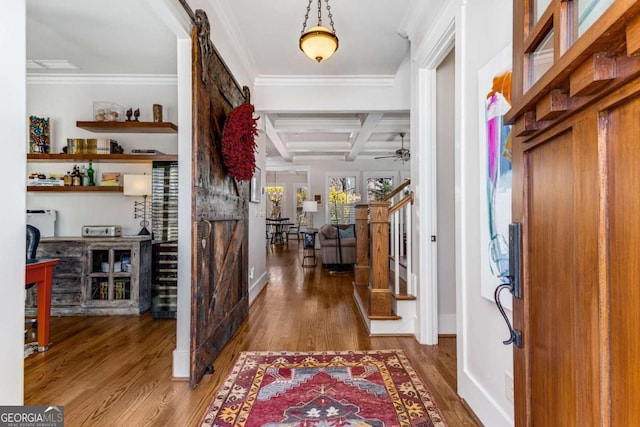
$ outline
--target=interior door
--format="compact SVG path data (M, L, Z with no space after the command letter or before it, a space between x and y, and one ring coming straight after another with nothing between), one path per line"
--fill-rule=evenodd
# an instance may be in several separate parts
M247 242L248 222L248 184L238 182L225 173L221 156L221 142L224 125L230 111L235 107L248 100L215 50L210 39L208 19L203 11L199 10L195 12L196 24L192 30L193 73L192 77L193 93L192 214L192 246L191 347L190 384L194 387L211 366L214 360L248 314Z
M525 332L523 349L529 362L525 376L530 399L531 425L597 425L599 401L598 242L598 214L599 200L597 174L592 172L598 171L597 118L587 118L558 134L529 144L523 151L523 162L525 194L523 204L525 223L524 249L525 265L524 278L527 285L526 304L515 309L525 311L527 319L522 326Z
M516 426L624 426L637 424L640 417L640 364L637 359L640 352L640 288L636 285L640 276L640 265L637 261L640 241L639 198L635 196L640 185L640 148L637 141L640 130L640 32L639 2L621 0L602 8L600 17L591 17L592 26L586 28L581 24L589 20L582 1L551 0L546 10L535 12L535 2L514 1L514 104L507 117L513 124L513 219L522 224L522 294L513 304L513 326L522 336L521 346L514 348L515 418ZM545 55L552 60L545 65L539 60Z

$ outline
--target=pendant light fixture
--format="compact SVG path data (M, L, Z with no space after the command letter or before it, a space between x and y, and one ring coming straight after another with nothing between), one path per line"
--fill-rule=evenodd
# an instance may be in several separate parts
M306 29L312 2L314 0L309 0L299 42L299 47L307 57L315 61L320 62L327 59L333 55L339 46L338 39L335 33L333 18L329 4L329 0L325 0L328 17L330 21L331 31L322 25L322 0L317 0L317 8L318 20L317 25L307 30Z

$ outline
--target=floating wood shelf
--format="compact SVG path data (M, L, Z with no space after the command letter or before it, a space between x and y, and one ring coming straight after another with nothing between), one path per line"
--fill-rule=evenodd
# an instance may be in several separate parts
M178 161L178 156L174 154L158 154L154 155L134 154L27 154L27 160L30 162L72 162L91 161L97 163L146 163L156 161Z
M84 121L77 121L75 126L89 131L99 133L177 133L178 129L177 125L170 122L137 122L133 121L127 122L106 122Z
M30 192L123 192L123 186L47 186L41 185L39 186L27 186L27 191Z

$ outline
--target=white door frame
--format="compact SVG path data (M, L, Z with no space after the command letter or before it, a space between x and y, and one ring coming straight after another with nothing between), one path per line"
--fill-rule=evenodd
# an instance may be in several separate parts
M419 265L426 266L419 271L419 282L422 291L418 300L418 311L424 315L419 316L418 341L423 344L434 345L438 343L438 299L437 266L437 242L431 242L431 235L437 236L437 200L436 135L437 131L436 92L437 85L436 76L437 68L455 46L455 15L457 2L450 2L437 19L432 30L421 42L416 49L415 65L416 69L417 95L415 110L411 116L418 118L412 121L412 134L418 135L417 141L423 141L419 154L419 163L426 166L418 169L420 188L416 189L421 202L418 207L422 233L419 243Z
M149 6L157 13L159 17L175 35L177 40L176 53L177 57L178 129L179 178L178 223L179 230L178 245L178 284L178 294L176 332L176 347L173 352L172 361L172 377L177 378L190 378L191 303L191 199L192 195L191 178L192 134L192 73L191 22L183 8L177 2L169 0L146 0Z

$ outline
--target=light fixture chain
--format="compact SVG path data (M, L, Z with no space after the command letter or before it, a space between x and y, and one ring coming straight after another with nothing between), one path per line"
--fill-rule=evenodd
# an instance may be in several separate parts
M321 6L321 1L323 0L318 0L318 26L322 26Z
M306 11L302 29L301 34L304 34L306 27L310 11L310 7L312 2L312 0L309 0Z
M299 42L299 47L308 58L315 61L320 62L327 59L333 55L338 48L338 40L335 29L332 12L328 0L326 0L327 15L331 25L330 29L322 25L322 0L317 0L317 9L318 21L317 26L311 26L307 30L307 24L309 17L312 0L308 0L307 8Z
M330 20L331 28L334 34L335 34L335 31L333 17L331 11L331 9L329 4L329 0L325 0L327 8L329 20Z

